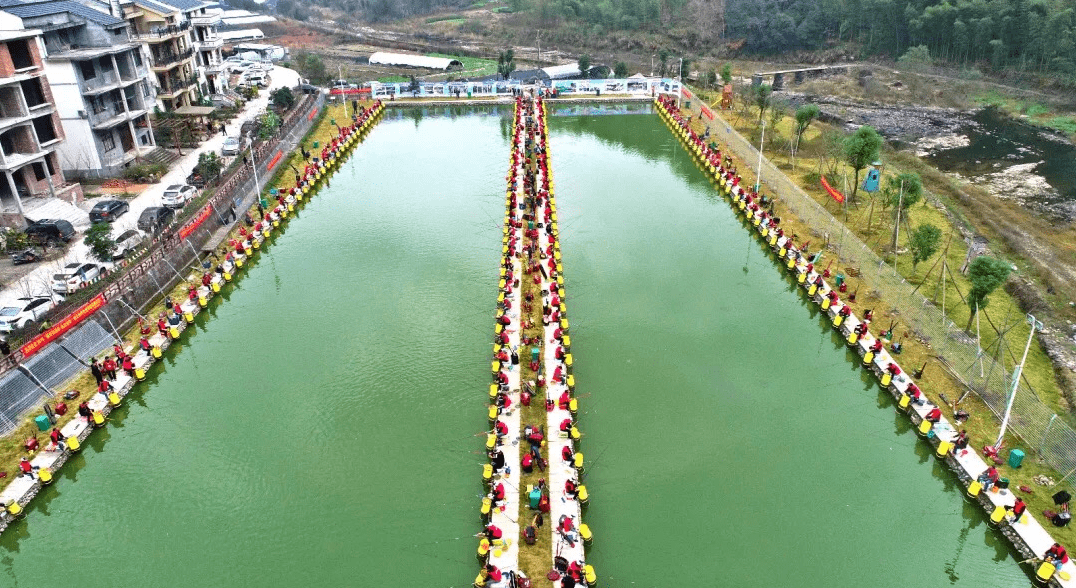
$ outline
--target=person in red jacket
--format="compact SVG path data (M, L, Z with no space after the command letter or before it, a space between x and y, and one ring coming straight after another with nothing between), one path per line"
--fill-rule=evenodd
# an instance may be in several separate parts
M1064 547L1055 542L1047 551L1042 558L1051 563L1056 567L1060 567L1064 563L1068 561L1067 553Z
M936 423L939 422L942 416L941 409L936 406L928 412L924 419L932 423Z
M498 527L490 523L485 529L485 534L488 539L492 540L501 539L503 536L502 530Z
M997 470L994 466L991 466L978 476L977 480L982 484L984 490L988 490L999 480L999 474Z
M1027 507L1026 503L1018 496L1013 506L1007 508L1013 515L1012 523L1016 523L1019 522Z

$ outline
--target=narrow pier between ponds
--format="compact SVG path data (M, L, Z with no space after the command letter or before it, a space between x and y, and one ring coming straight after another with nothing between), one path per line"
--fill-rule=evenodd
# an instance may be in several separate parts
M491 491L481 504L486 528L477 552L482 566L474 585L478 587L508 586L521 581L539 585L543 574L553 586L561 586L560 577L568 575L580 586L597 584L594 569L586 563L583 544L590 541L590 530L582 522L581 506L588 495L580 480L584 458L574 445L581 436L574 422L578 401L572 396L574 387L563 279L547 139L546 113L542 100L518 98L515 107L501 267L489 418L494 427L486 440L492 463L483 470Z

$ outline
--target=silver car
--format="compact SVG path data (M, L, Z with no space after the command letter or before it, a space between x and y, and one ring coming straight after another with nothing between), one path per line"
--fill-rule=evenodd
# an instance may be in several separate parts
M234 156L239 153L241 145L238 137L229 136L224 141L221 152L222 156Z
M144 236L142 232L133 228L123 233L115 239L116 247L112 257L121 258L126 256L133 251L137 250L142 244L144 240Z

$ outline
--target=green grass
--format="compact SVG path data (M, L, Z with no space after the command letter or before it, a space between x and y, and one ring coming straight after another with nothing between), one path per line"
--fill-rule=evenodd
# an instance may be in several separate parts
M1076 135L1076 117L1068 116L1057 116L1046 121L1046 126L1056 129L1071 135Z
M1045 106L1036 103L1032 103L1027 105L1024 110L1024 114L1030 117L1037 117L1047 113L1049 110Z
M495 60L472 57L464 57L446 54L436 53L428 53L427 56L434 57L454 59L461 61L463 65L463 69L468 75L473 76L488 75L497 73L497 63Z
M461 15L442 15L444 16L433 17L427 18L425 22L428 24L431 24L443 22L460 23L464 22L468 19Z
M497 13L502 13L506 14L511 13L513 12L512 8L507 6L502 6L496 8L492 10L492 12Z
M410 78L404 76L396 75L392 75L388 76L385 76L377 79L378 82L383 83L405 83L410 81Z

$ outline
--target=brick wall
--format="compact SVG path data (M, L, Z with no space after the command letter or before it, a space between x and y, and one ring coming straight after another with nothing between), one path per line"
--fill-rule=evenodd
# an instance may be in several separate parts
M0 78L11 77L14 75L15 70L11 58L7 43L0 43ZM36 63L40 63L39 59Z

